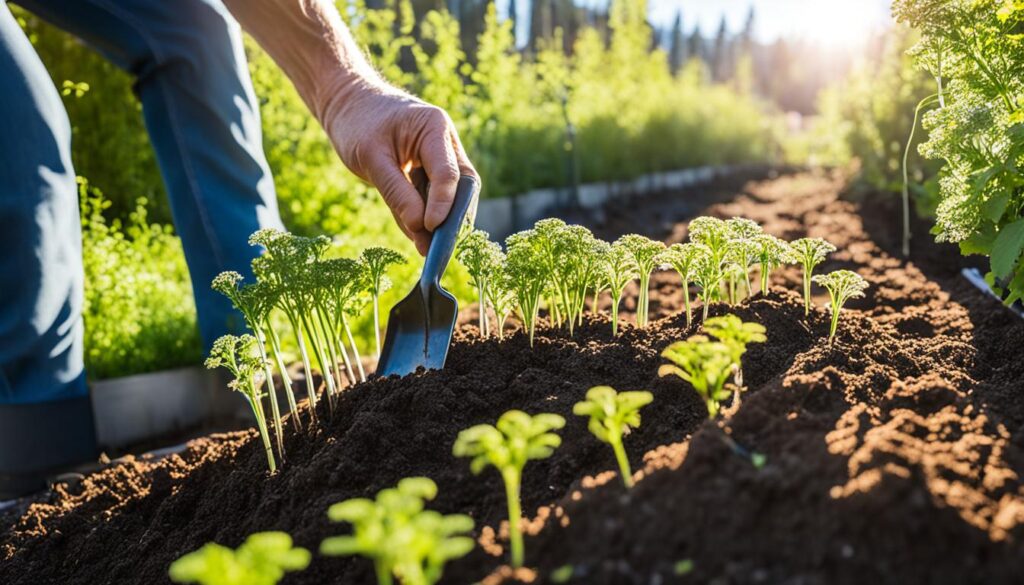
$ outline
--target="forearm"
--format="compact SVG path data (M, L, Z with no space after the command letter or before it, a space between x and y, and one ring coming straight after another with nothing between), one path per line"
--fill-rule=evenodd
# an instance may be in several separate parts
M224 0L227 7L245 30L260 44L288 76L311 111L321 122L325 121L326 109L345 95L366 87L388 88L387 84L373 68L356 44L333 4L328 0Z

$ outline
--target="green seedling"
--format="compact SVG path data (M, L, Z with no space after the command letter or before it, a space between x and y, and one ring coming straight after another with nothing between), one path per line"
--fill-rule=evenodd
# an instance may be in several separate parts
M395 575L403 585L432 585L440 579L445 564L468 553L474 547L474 540L464 535L474 529L473 519L465 515L444 515L424 508L424 503L436 497L437 485L426 477L403 478L396 487L381 490L374 500L363 498L352 499L332 505L328 510L330 521L351 523L353 530L351 535L330 537L321 542L320 553L331 556L347 556L358 555L370 559L374 564L378 585L392 585Z
M332 356L332 361L337 362L336 352L340 354L351 381L355 382L353 363L361 381L366 381L366 376L361 356L351 330L348 317L358 316L365 305L365 294L371 289L368 281L370 276L366 265L362 262L346 258L335 258L319 262L311 267L316 285L319 289L318 296L318 307L325 323L326 337ZM348 340L348 347L352 353L352 359L348 357L344 339Z
M241 336L225 335L215 341L205 365L209 369L223 367L231 373L233 378L228 387L243 394L248 401L253 412L264 446L269 468L272 473L276 471L276 466L262 403L262 389L266 368L265 361L258 352L256 340L252 335L246 334Z
M714 419L719 412L721 401L729 397L729 391L726 386L729 378L733 372L733 361L731 351L725 343L713 341L702 335L695 335L686 340L673 343L663 351L661 355L674 363L662 365L658 370L659 376L675 375L690 383L697 392L705 401L710 419Z
M380 333L379 302L380 295L391 287L391 281L385 274L390 265L403 264L407 261L402 255L392 249L381 247L371 247L364 250L361 254L359 260L367 269L367 287L372 299L374 323L375 345L375 355L379 359L381 347Z
M702 320L706 320L708 316L708 310L711 302L717 298L724 276L722 264L716 260L714 255L708 247L702 244L694 244L696 249L692 275L693 282L700 290L700 295L702 303Z
M515 568L521 567L524 559L524 551L521 525L520 487L523 468L529 460L544 459L550 456L561 443L561 438L552 431L564 428L565 418L554 414L541 414L531 416L522 411L512 410L502 415L494 426L487 424L476 425L459 433L453 447L454 456L472 458L470 466L472 472L477 475L489 466L495 467L501 475L505 486L509 518L511 565Z
M609 247L601 264L601 278L605 283L610 292L612 299L612 313L611 318L613 331L613 335L617 335L619 307L621 303L623 292L630 281L637 277L638 269L632 255L622 243L616 243Z
M577 225L569 225L561 230L562 273L565 279L564 286L566 293L566 304L564 308L569 322L570 335L572 335L574 323L582 323L586 295L599 279L601 263L609 247L607 243L599 240L585 227Z
M309 565L311 558L309 551L300 547L293 547L291 536L282 532L263 532L250 535L238 549L234 550L215 543L208 543L198 550L187 554L172 563L169 569L170 579L176 583L193 583L201 585L276 585L289 572L304 570Z
M482 230L471 230L460 239L456 255L458 259L466 268L477 290L479 309L478 324L481 336L487 337L490 333L487 315L487 306L491 297L490 289L493 285L492 276L499 272L501 264L504 259L500 246L496 243L491 241L487 232Z
M265 288L255 284L238 287L244 278L238 272L226 271L217 275L212 282L212 289L226 296L232 304L243 316L249 328L254 334L260 358L265 363L265 373L269 391L272 417L279 455L284 459L283 429L279 406L273 380L272 364L268 357L265 340L264 327L273 306L271 297L265 293ZM289 384L285 389L296 420L298 415L291 389ZM282 381L286 379L283 372Z
M568 287L567 242L565 231L568 227L563 220L555 218L546 218L536 222L533 229L522 233L528 235L534 254L534 261L538 263L541 272L545 275L544 292L548 293L551 300L548 304L550 314L555 325L560 327L564 318L568 317L570 304Z
M515 308L516 304L516 298L514 290L510 289L507 280L504 276L505 254L499 250L496 256L493 271L488 277L487 300L495 314L498 334L499 339L503 339L505 326L508 318Z
M601 441L607 443L612 447L617 460L624 485L630 489L633 485L632 472L623 445L623 437L629 433L631 429L639 427L641 421L639 409L653 401L653 395L646 391L617 392L614 388L607 386L596 386L587 391L586 400L574 404L573 414L589 417L588 429Z
M538 238L534 230L527 230L510 236L507 240L507 254L502 278L506 288L513 292L517 309L523 324L527 331L531 348L533 344L536 324L542 296L546 289L549 275L545 266L539 259Z
M649 316L649 283L651 274L659 265L662 261L662 255L666 248L665 244L636 234L628 234L618 239L615 244L625 247L630 253L639 273L639 291L636 317L638 326L642 328L647 325Z
M689 286L693 282L697 259L708 252L698 244L691 243L677 243L669 247L664 256L664 260L678 273L681 279L687 323L688 328L692 323L692 313Z
M828 274L815 276L814 282L826 288L830 295L831 322L829 340L834 338L837 328L840 312L845 303L850 299L863 297L868 284L859 274L848 270L838 270Z
M750 282L750 267L756 263L759 247L753 239L735 239L730 241L727 247L725 264L726 268L725 272L731 297L730 301L733 305L739 300L738 296L737 285L741 285L746 297L752 296L752 288Z
M800 264L803 268L803 288L805 303L805 316L809 315L811 303L811 282L814 268L826 258L828 254L836 250L835 246L820 238L801 238L790 243L787 261L794 264Z
M734 217L725 221L729 242L726 255L728 260L742 267L745 274L743 283L748 297L752 295L749 276L749 270L756 260L758 247L753 240L764 232L761 226L752 220L739 217Z
M757 247L756 259L760 267L760 291L766 295L769 289L769 281L771 273L785 262L786 258L790 255L789 246L786 242L774 236L767 234L760 234L752 238Z
M731 261L727 261L722 268L723 284L726 291L726 300L731 305L735 305L738 301L737 284L746 279L748 273L741 265Z
M703 216L693 219L688 226L688 236L691 242L697 243L706 246L714 263L720 265L724 263L730 238L729 227L725 221L714 217Z
M745 389L743 380L742 359L749 343L762 343L767 340L765 327L759 323L751 322L743 322L738 316L731 314L710 318L702 324L705 331L727 346L731 355L735 386L733 408L738 407L740 399L740 393Z

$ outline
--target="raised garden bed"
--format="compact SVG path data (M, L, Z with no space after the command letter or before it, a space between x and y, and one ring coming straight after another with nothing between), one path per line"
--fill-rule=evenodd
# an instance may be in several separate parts
M705 211L713 215L750 217L779 237L824 236L839 247L822 269L854 268L871 283L866 298L851 302L834 345L826 343L829 316L820 306L805 320L796 268L777 272L772 293L731 308L716 304L710 314L732 313L767 326L768 342L752 345L743 361L749 390L739 410L721 426L707 421L705 405L685 382L656 375L662 348L696 331L686 328L677 276L657 273L651 296L652 323L645 331L627 327L615 338L606 319L590 320L573 335L540 327L533 350L521 332L504 341L480 340L473 325L462 326L444 371L366 382L344 392L333 414L322 410L319 437L288 433L286 464L271 477L255 431L202 438L183 453L160 461L130 460L91 477L74 493L62 492L4 514L0 523L0 584L166 583L170 561L212 540L235 547L251 532L283 529L310 550L343 529L326 521L327 506L350 497L369 496L407 476L424 475L438 482L439 495L430 507L474 517L480 546L447 568L445 583L553 582L553 575L578 583L810 583L1015 583L1024 567L1024 399L1024 322L957 276L962 263L955 250L918 240L910 263L892 254L897 217L884 204L841 199L842 178L799 174L751 185ZM530 517L526 569L514 574L503 567L501 524L505 511L501 479L492 470L473 477L466 460L453 458L451 448L458 431L513 409L565 415L562 446L549 459L530 463L524 476L523 510ZM611 449L595 440L571 408L595 384L654 393L642 426L624 441L640 479L628 494L610 471L617 468ZM315 556L309 569L285 577L290 584L374 583L368 560ZM605 235L637 230L628 223L668 228L670 242L683 238L672 197L649 200L643 212L610 213ZM724 436L767 457L760 469L729 446Z

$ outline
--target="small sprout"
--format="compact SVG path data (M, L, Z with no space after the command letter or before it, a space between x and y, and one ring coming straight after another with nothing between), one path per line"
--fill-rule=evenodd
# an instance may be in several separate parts
M574 571L574 567L570 563L559 567L550 573L550 580L552 583L559 584L566 583L573 577Z
M726 388L727 381L733 372L733 363L731 351L725 343L712 341L704 335L695 335L686 340L673 343L663 351L661 355L674 363L662 365L659 369L659 377L673 374L690 383L707 404L709 419L714 419L719 411L721 401L729 397L729 392Z
M488 278L489 285L486 292L487 300L496 315L498 338L503 340L506 321L515 308L516 304L515 292L508 287L508 283L503 272L505 261L505 254L499 251L498 262L494 267L494 271Z
M813 277L814 282L826 288L830 295L830 308L832 317L831 322L829 340L834 338L837 328L840 311L847 301L851 299L864 297L864 292L869 284L858 274L849 270L838 270L827 274Z
M751 322L743 322L738 316L731 314L707 319L703 325L705 331L726 345L729 349L733 363L735 388L734 401L734 407L739 405L740 392L744 390L742 364L742 358L749 343L762 343L767 340L765 327L759 323Z
M694 569L694 563L692 559L684 559L676 562L673 568L673 571L676 576L684 576L690 574Z
M570 336L573 331L574 323L582 321L587 292L598 279L602 260L610 245L595 238L589 229L578 225L569 225L562 229L560 246L562 258L560 274L565 292L565 310L569 324Z
M790 243L787 261L794 264L800 264L803 268L803 286L805 302L805 316L809 315L811 301L810 294L813 269L825 259L828 254L836 250L835 246L820 238L801 238Z
M552 431L564 428L565 418L554 414L540 414L532 416L516 409L503 414L494 426L486 424L476 425L459 433L453 447L455 457L472 457L470 466L472 473L478 474L491 465L500 472L505 484L510 530L511 564L514 568L522 567L524 559L523 540L520 524L521 518L520 489L522 472L528 460L545 459L561 444L561 438Z
M225 335L217 339L214 343L209 356L205 361L205 367L212 370L222 366L231 373L234 379L229 385L231 389L241 392L247 399L253 412L263 442L270 472L277 471L262 403L262 388L265 378L265 359L260 356L257 349L256 339L251 335L245 334L238 337L231 335Z
M369 247L362 252L359 259L366 268L367 272L367 284L373 303L373 311L376 355L379 359L381 347L379 311L379 298L382 293L389 289L391 284L385 273L390 265L403 264L407 261L402 255L392 249L381 247Z
M363 498L350 499L333 505L328 509L328 516L332 522L347 522L353 525L353 535L330 537L321 542L321 554L332 556L361 555L373 561L378 585L391 585L394 576L407 585L432 585L440 579L445 564L470 552L474 545L474 540L464 534L473 531L474 521L467 515L443 515L435 511L423 509L425 502L437 496L437 485L426 477L403 478L396 487L381 490L374 500Z
M716 260L710 248L701 244L697 244L698 254L694 263L692 276L694 284L700 289L700 295L702 303L702 319L707 320L710 303L717 297L724 276L722 264Z
M730 289L731 303L735 304L738 300L735 288L737 282L742 283L747 297L752 296L752 288L750 284L750 267L756 263L759 247L753 239L734 239L729 242L726 252L726 273Z
M489 325L487 317L487 305L490 297L489 290L493 285L491 278L500 268L503 257L500 246L496 243L491 241L487 232L482 230L472 230L464 235L460 240L456 254L457 258L466 268L477 290L479 309L479 315L478 324L481 336L485 337L489 336Z
M639 410L653 401L653 395L648 391L617 392L610 386L596 386L587 391L586 400L575 404L573 410L576 415L590 417L588 428L599 440L612 446L619 465L623 482L627 488L633 487L633 482L631 468L622 443L623 438L633 428L639 427L641 421Z
M542 295L547 287L548 272L538 258L537 235L532 229L511 235L507 240L507 256L502 276L504 286L514 294L516 306L523 324L527 331L532 348L536 324Z
M312 559L309 551L300 547L293 547L291 536L282 532L263 532L250 535L236 551L215 543L208 543L198 550L187 554L173 562L169 569L170 579L176 583L195 583L201 585L276 585L284 576L286 572L304 570Z
M638 271L632 255L622 243L615 243L608 248L601 264L601 278L609 289L612 299L612 321L613 335L617 335L619 308L624 290L630 281L636 278Z
M758 234L753 240L757 246L757 261L760 266L760 289L763 294L767 295L769 287L769 281L771 273L782 264L790 254L789 245L779 238L768 234Z
M614 244L624 246L630 253L639 273L639 293L636 312L637 324L641 328L647 326L649 314L648 306L649 300L649 283L651 274L661 262L663 254L666 248L665 244L637 234L628 234L618 239Z
M707 250L700 245L692 243L674 244L668 248L663 258L681 277L687 323L687 327L692 324L692 315L689 286L694 279L694 275L698 258L703 254L707 254Z

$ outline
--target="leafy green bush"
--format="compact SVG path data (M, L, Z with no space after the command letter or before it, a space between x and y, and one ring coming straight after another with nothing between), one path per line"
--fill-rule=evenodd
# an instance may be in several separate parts
M85 285L83 312L85 327L85 365L90 379L104 379L200 363L201 348L190 281L179 239L173 236L169 227L148 223L145 201L140 200L127 222L105 217L111 204L98 189L91 188L84 179L79 179Z
M960 0L938 3L933 0L897 0L892 4L895 18L919 30L922 36L912 50L916 63L937 80L934 107L921 119L929 138L918 150L924 157L945 162L940 172L935 234L938 240L958 243L963 254L981 254L991 257L991 270L985 277L1008 304L1024 297L1024 265L1020 262L1024 246L1024 173L1021 169L1024 164L1024 5L1018 0Z

